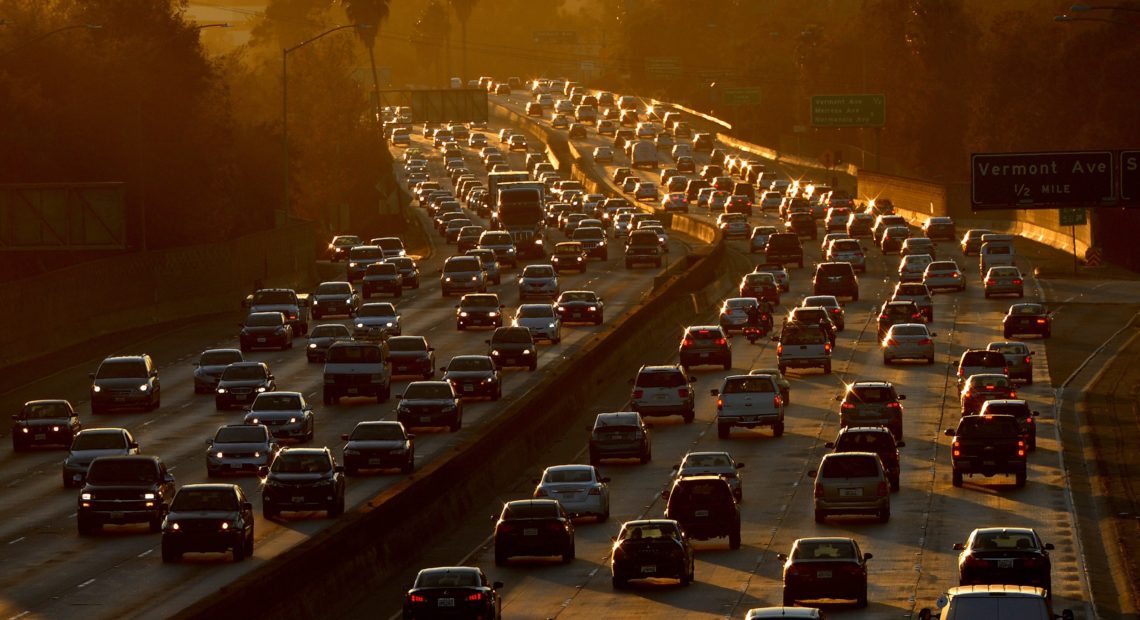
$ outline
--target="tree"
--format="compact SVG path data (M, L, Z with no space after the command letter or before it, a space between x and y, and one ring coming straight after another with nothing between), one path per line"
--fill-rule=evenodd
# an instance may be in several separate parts
M446 8L440 0L430 0L421 13L413 28L413 43L424 64L436 67L436 83L443 82L439 73L441 69L441 53L444 49L444 45L450 35L450 23Z
M381 23L387 19L390 13L389 4L390 0L342 0L348 18L355 24L367 25L369 28L357 28L356 33L368 51L370 65L373 81L373 96L375 101L379 102L379 82L375 56L375 46Z

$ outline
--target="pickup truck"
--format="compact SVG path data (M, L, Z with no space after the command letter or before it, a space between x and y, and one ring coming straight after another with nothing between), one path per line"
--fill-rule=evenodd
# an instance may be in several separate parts
M1017 419L1010 415L969 415L962 417L956 429L946 429L945 434L953 438L951 454L952 464L952 484L956 487L963 486L963 474L981 474L988 478L998 474L1014 474L1017 488L1024 487L1027 477L1027 446Z
M391 379L386 345L352 341L342 341L334 343L329 347L323 372L323 404L337 404L341 396L374 396L379 403L383 403L390 399Z
M243 301L243 308L250 312L281 312L284 316L296 335L307 335L310 312L309 294L297 294L293 289L277 288L257 290Z

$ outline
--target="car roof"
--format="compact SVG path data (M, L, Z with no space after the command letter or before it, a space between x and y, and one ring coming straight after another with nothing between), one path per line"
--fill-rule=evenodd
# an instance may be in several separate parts
M640 415L636 412L628 411L622 412L610 412L597 414L595 423L602 426L613 425L625 425L640 421Z
M1046 591L1038 587L1030 586L993 584L995 585L976 585L952 587L947 590L948 598L963 597L986 597L995 596L1029 598L1046 598Z
M639 373L646 372L684 372L678 365L647 365L640 368Z
M892 383L887 381L873 380L867 381L855 381L848 385L848 389L859 387L891 387Z
M181 493L187 491L227 491L236 492L237 485L233 484L217 483L197 483L195 484L187 484L180 487L177 493Z
M121 434L129 432L125 429L116 427L100 427L96 428L87 428L80 430L78 434Z
M517 500L513 500L505 502L504 506L533 505L559 505L559 501L552 499L521 499Z

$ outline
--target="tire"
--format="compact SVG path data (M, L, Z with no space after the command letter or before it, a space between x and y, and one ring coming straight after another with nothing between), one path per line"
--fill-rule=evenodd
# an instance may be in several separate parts
M377 396L377 403L385 403L390 399L391 395L391 386L389 382L380 391Z
M22 443L17 441L15 435L13 437L13 452L23 452L28 448ZM65 480L66 483L66 477Z
M466 330L466 326L464 324L457 322L456 327L458 331L464 331Z
M679 578L680 585L683 587L687 587L691 584L692 578L691 574L685 570Z
M729 533L729 545L730 549L735 550L739 549L741 545L741 533L738 525L734 531Z
M497 401L501 399L502 397L502 390L501 383L497 386L496 391L496 392L492 397L492 401Z
M328 507L327 512L330 517L337 517L344 513L345 503L343 496L334 500L332 504Z
M311 422L308 432L306 433L304 441L307 442L312 442L314 438L315 434L315 423Z
M327 391L322 391L322 400L323 404L328 405L333 405L337 404L338 399L336 395L332 393Z
M773 427L773 432L775 437L781 437L784 433L785 427L783 422L778 422Z
M605 511L597 516L597 522L602 523L606 522L609 518L610 514L610 510L608 506L607 506Z
M815 523L820 524L824 523L826 518L826 513L819 509L814 509L814 519Z
M575 556L573 544L571 544L568 548L563 551L561 555L561 562L564 564L568 564L572 562Z
M161 554L163 563L175 563L181 560L183 554L180 552L171 545L167 544L162 544ZM236 557L236 549L235 551L235 559Z
M252 527L249 536L244 540L245 556L248 558L253 556L254 552L254 547L255 543L254 538L254 531Z
M731 357L723 362L723 369L726 371L731 370L732 366L732 364Z
M889 505L877 514L880 523L888 523L890 519L891 513Z
M1026 379L1025 386L1029 386L1033 385L1033 378L1031 373Z
M831 362L827 362L823 367L823 372L826 376L827 375L831 374L832 370Z
M1028 445L1028 449L1031 451L1036 451L1037 447L1036 442L1036 435L1034 434L1029 438Z
M784 365L780 364L779 366L778 364L778 369L781 374L782 375L786 374L787 369L786 365Z
M961 472L957 470L952 470L952 486L957 487L963 487L963 476Z
M790 404L790 389L782 389L781 392L783 401L785 406Z
M1047 339L1051 337L1051 330L1045 330L1047 331L1043 332L1042 337L1043 339Z
M694 421L695 417L695 410L688 410L681 415L685 424L690 424Z
M612 588L615 590L619 590L623 589L628 585L628 581L615 575L611 580Z
M1022 488L1026 485L1027 479L1027 471L1024 467L1016 473L1015 476L1015 486L1018 488Z
M868 602L867 593L867 588L865 584L860 594L856 599L855 605L859 608L863 608L867 607Z
M900 488L900 477L897 473L896 475L892 475L889 479L892 492L898 492Z
M529 371L534 372L537 368L537 362L535 361L534 363L533 361L529 367Z
M718 439L728 439L730 434L731 426L727 424L718 424L717 429Z
M414 450L408 460L400 469L401 473L406 474L410 474L414 472Z
M457 414L455 419L449 426L449 430L452 432L457 432L461 429L462 425L461 415Z
M81 536L93 536L101 530L101 525L94 523L89 520L91 519L80 516L77 519L77 524L78 534Z
M232 548L233 559L236 564L245 560L247 555L247 543L244 537L237 545Z

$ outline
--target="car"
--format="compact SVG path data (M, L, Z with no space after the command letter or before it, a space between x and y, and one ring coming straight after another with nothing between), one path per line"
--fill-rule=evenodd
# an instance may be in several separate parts
M361 305L353 319L353 340L377 342L381 341L391 336L398 336L402 334L401 317L394 304L387 302L369 302Z
M674 478L668 490L662 493L666 500L664 518L675 520L690 537L697 540L707 540L726 536L730 550L739 549L741 544L741 519L740 508L729 482L719 475L695 475Z
M324 510L331 517L336 517L344 513L345 505L346 484L343 466L338 465L330 448L286 448L279 451L269 466L260 468L259 475L262 479L262 504L263 518L274 519L283 511L301 511Z
M614 590L624 589L632 579L653 578L677 578L682 586L687 586L693 581L695 568L694 551L687 534L677 521L670 519L643 519L625 522L614 539L610 555L611 584Z
M452 358L448 364L441 369L444 373L442 379L450 383L455 391L465 399L478 396L486 397L492 400L498 400L502 394L502 387L501 376L495 362L490 356L480 355L460 355Z
M996 585L962 586L949 588L938 600L940 608L935 617L929 608L921 608L917 616L918 620L952 620L956 618L971 618L983 616L999 620L1053 620L1057 618L1064 620L1074 620L1074 615L1071 609L1064 609L1060 616L1053 613L1049 592L1041 588L1025 586L1000 584Z
M583 220L575 230L572 235L572 239L580 244L587 257L596 257L603 261L608 261L608 244L605 231L602 226L584 225L593 222L590 220Z
M922 254L930 255L932 261L937 259L937 248L933 241L926 237L909 237L904 241L899 253L903 256Z
M735 297L726 299L721 306L719 317L719 325L725 333L731 334L732 330L742 330L748 325L750 308L754 308L758 311L760 307L758 300L754 297Z
M638 182L634 190L634 197L637 201L652 200L657 200L659 195L657 184L651 181L643 181Z
M910 300L892 300L884 303L879 311L877 319L877 339L881 342L892 325L900 323L911 323L922 322L925 317L915 302Z
M899 282L895 287L889 301L913 301L919 309L922 316L922 321L928 323L932 323L934 319L934 304L932 295L928 286L920 282Z
M790 277L786 269L780 263L769 263L765 262L760 264L755 267L752 273L764 273L771 274L774 278L780 291L786 292L790 290Z
M674 147L674 162L679 172L687 174L692 174L696 172L696 164L694 158L689 155L676 155L676 149L679 147L688 146L683 144Z
M952 218L943 216L927 217L922 226L922 231L925 236L931 239L940 239L952 241L957 240L956 226Z
M240 486L232 484L190 484L179 489L170 504L169 511L162 522L161 555L163 563L178 562L186 552L216 553L231 550L234 562L240 562L253 555L255 538L253 507Z
M958 559L959 586L990 584L994 583L1039 587L1052 594L1050 552L1055 548L1052 544L1043 542L1035 529L1024 527L986 527L974 529L964 543L954 543L953 549L960 552Z
M857 542L850 538L813 537L796 539L790 552L777 554L777 558L784 561L783 570L783 606L791 607L801 600L838 599L854 600L856 607L867 607L868 562L874 555L862 552ZM821 618L818 613L812 615L790 615L786 617Z
M352 476L359 475L362 470L399 469L402 474L409 474L414 471L415 449L414 443L415 435L407 432L403 424L397 421L363 421L357 423L351 432L340 436L346 443L341 451L346 475Z
M652 457L652 450L650 429L644 422L641 415L634 411L598 413L590 432L588 447L590 464L596 466L604 459L621 458L638 458L642 464L649 463Z
M813 295L832 295L849 297L853 302L859 300L859 283L853 267L849 263L841 262L824 262L818 264L813 279Z
M726 332L718 325L695 325L685 328L679 347L678 355L681 366L687 371L692 366L710 364L721 365L725 371L732 368L732 351Z
M514 556L559 556L563 564L569 564L575 557L575 528L572 520L559 501L552 499L526 499L506 502L500 514L492 517L494 524L493 544L495 566L503 566Z
M964 275L955 262L951 260L945 261L934 261L928 265L923 273L922 282L932 291L942 289L953 289L960 292L965 290L966 286Z
M995 351L976 349L968 349L960 356L956 374L956 382L959 393L963 388L966 381L971 375L984 373L1008 375L1008 362L1003 354Z
M830 374L832 369L832 334L827 325L831 322L829 317L827 322L808 322L786 321L782 325L780 335L770 337L774 341L779 343L776 350L779 372L784 375L788 368L821 368L825 374ZM824 316L828 315L825 310L820 309Z
M752 228L749 240L749 252L752 254L766 252L768 241L771 235L779 232L777 228L773 226L756 226Z
M468 225L459 229L455 242L457 247L457 251L466 254L477 247L478 241L485 229L483 226L475 225Z
M445 261L440 278L441 294L444 298L456 292L487 292L486 276L479 258L472 256L451 256ZM484 243L487 235L492 234L489 230L480 239L479 248L490 247L495 248ZM495 256L501 256L497 250ZM508 238L510 233L504 233Z
M162 523L176 490L176 481L159 456L131 454L95 457L88 468L86 478L77 499L76 526L80 537L98 533L105 524L124 524L147 523L152 534L161 531Z
M867 237L872 236L872 230L875 219L875 215L863 212L854 212L849 215L846 226L847 233L853 238Z
M352 282L362 279L368 265L379 262L386 258L384 250L378 246L368 245L358 245L349 250L346 258L347 264L346 271L347 281Z
M534 499L553 499L558 501L570 517L593 516L600 523L608 520L610 513L610 503L609 478L601 475L597 468L591 465L572 464L547 467L540 478L532 480L536 486L532 495Z
M212 439L207 440L206 461L207 476L212 478L227 473L243 473L247 471L255 473L259 467L270 464L273 456L280 448L278 443L264 424L233 424L219 427Z
M24 404L18 413L12 415L11 435L14 452L22 452L34 447L53 446L61 448L70 447L76 434L83 430L78 413L69 401L61 399L30 400Z
M793 233L778 233L770 235L765 253L765 263L757 267L756 271L762 271L761 267L768 265L780 266L787 264L795 263L802 269L804 255L802 245L797 235Z
M139 445L127 429L119 428L90 428L79 430L75 435L71 443L68 454L62 464L62 481L64 489L84 485L90 463L95 459L102 456L117 456L139 454Z
M467 140L468 146L472 148L485 148L488 144L486 135L481 133L472 133Z
M386 345L392 376L403 375L411 375L418 376L426 380L435 377L435 350L424 336L392 336L387 339Z
M577 122L571 122L567 128L568 131L567 136L571 139L587 139L587 133L585 124Z
M544 115L543 109L543 105L536 101L534 102L527 102L525 109L527 116L536 116L540 117Z
M531 264L524 267L517 280L520 300L535 296L555 298L560 294L560 288L557 273L553 265L549 264Z
M684 369L679 365L661 365L657 366L642 366L634 379L630 399L630 407L644 417L656 416L681 415L684 423L691 423L695 417L695 400L692 385L695 381L694 377L687 376Z
M497 294L491 293L469 293L462 297L456 307L456 328L461 331L473 326L482 326L499 327L503 325L502 311L504 307L501 303Z
M334 342L352 341L352 334L346 325L336 323L316 325L306 336L308 342L306 348L307 361L311 363L323 362L326 358L328 349Z
M837 331L843 331L845 328L845 312L843 308L836 297L832 295L812 295L805 298L801 301L800 308L822 308L829 313L830 322L834 325Z
M709 195L707 205L710 211L722 214L724 213L724 208L727 203L730 196L729 192L723 189L718 188L714 185L710 187L714 190ZM739 216L744 214L735 214Z
M597 122L596 132L600 135L615 136L617 129L617 125L613 119L606 118L598 121ZM595 161L600 161L595 155Z
M888 522L891 516L890 495L891 484L886 471L879 456L872 452L834 452L824 455L818 468L809 471L808 476L814 479L814 518L816 523L823 523L828 517L839 514L867 514L875 516L881 524Z
M952 469L952 487L963 487L965 476L981 475L989 478L1000 474L1014 476L1015 488L1024 488L1028 474L1026 437L1019 420L1011 415L991 414L986 416L968 415L960 417L956 428L946 428L943 434L953 438L950 452Z
M504 583L497 581L491 582L479 567L455 566L426 568L419 571L413 583L404 596L402 617L406 620L424 617L436 617L440 609L446 609L447 614L462 618L466 617L499 620L501 616L502 599L500 591Z
M223 372L216 388L215 401L215 408L220 411L232 408L236 406L241 407L251 403L258 393L275 391L277 387L274 376L265 362L237 362L228 366Z
M331 262L337 262L346 258L349 250L354 247L362 244L361 237L354 235L338 235L333 238L328 247L328 257Z
M213 394L222 373L229 364L243 361L243 353L238 349L207 349L200 354L198 361L194 363L194 394L208 393ZM314 337L311 332L309 338Z
M512 151L517 150L527 151L528 147L526 136L517 133L511 135L508 140L508 149Z
M146 411L154 411L161 406L161 387L158 369L149 354L113 356L105 358L94 373L88 374L91 380L90 399L92 414L101 414L113 408L140 408ZM281 325L288 327L284 322L284 317L280 312L274 314Z
M680 463L673 466L674 478L681 478L712 475L721 477L727 481L734 497L738 503L742 500L743 485L739 470L744 468L745 464L734 460L728 452L715 451L713 452L690 452L685 455Z
M239 344L242 352L247 352L257 348L273 348L284 350L292 348L293 344L293 330L281 312L253 312L248 314L243 322L238 324L240 329L239 336Z
M662 198L661 207L665 212L674 212L687 213L689 207L687 198L683 192L672 192L667 194Z
M841 428L856 426L883 426L889 429L897 442L903 439L903 416L904 412L901 402L906 399L905 394L898 394L891 382L879 381L856 381L847 385L844 393L835 397L840 404L839 422Z
M900 487L900 461L898 448L905 447L905 441L896 441L889 429L883 426L848 426L840 429L835 440L825 444L827 448L831 449L835 452L866 452L875 453L879 458L886 472L892 491L898 491Z
M1033 385L1033 357L1035 353L1026 344L1019 342L991 342L986 345L987 350L1000 352L1006 359L1007 374L1011 380L1022 380L1027 385Z
M810 213L804 212L791 212L785 222L785 231L796 235L799 237L808 237L814 240L818 238L818 229L816 225L815 220Z
M531 331L533 341L547 340L552 344L559 344L561 340L561 320L559 314L552 304L521 304L516 312L511 326L524 327Z
M880 248L883 254L901 254L902 246L905 241L910 235L910 229L904 225L896 226L883 226L879 241Z
M747 297L777 305L780 303L780 288L773 274L752 272L742 276L739 287L739 297Z
M488 351L497 369L508 367L523 366L534 372L537 368L537 353L529 328L509 326L496 328L490 339L485 341L488 346Z
M612 163L614 156L613 150L607 146L598 146L593 149L592 156L595 162L600 163ZM603 128L600 124L598 129L600 134L603 133Z
M411 381L405 388L403 394L397 397L396 419L406 428L447 426L452 433L461 429L464 409L462 399L449 381L441 380Z
M622 192L630 193L634 192L643 181L643 180L636 176L630 175L625 178L621 183Z
M721 213L717 219L717 225L726 239L744 239L749 237L751 233L751 227L748 222L747 216L737 213Z
M1017 419L1022 432L1022 436L1028 449L1032 451L1036 451L1036 422L1034 418L1039 417L1039 412L1031 409L1027 401L1020 399L992 399L983 401L977 415L981 416L992 415L1009 415Z
M984 235L993 234L993 231L986 229L968 229L960 241L960 249L965 256L969 256L976 255L980 252L982 244L982 238Z
M825 617L820 609L810 607L794 606L778 606L774 607L752 608L745 615L744 620L794 619L811 620L823 620Z
M313 320L320 320L329 316L341 315L352 317L360 303L360 298L352 283L345 281L331 281L321 283L310 297L311 301L311 312Z
M244 424L264 424L276 439L282 439L298 441L311 441L315 434L315 416L312 408L301 393L280 391L262 393L257 395L244 418Z
M593 291L576 290L562 292L553 304L561 323L580 322L588 322L599 326L604 320L604 301Z
M821 326L827 335L830 345L834 349L839 332L837 320L837 315L826 308L819 306L799 306L791 309L786 317L788 322L800 324L817 324Z
M984 297L988 299L996 295L1014 295L1019 298L1024 298L1024 279L1019 269L1013 266L997 266L989 269L984 278Z
M913 254L902 256L898 269L899 282L922 282L926 268L930 264L934 262L933 258L928 254Z
M983 403L988 400L1005 400L1017 398L1017 391L1011 380L1004 374L979 373L970 376L964 384L960 394L960 401L961 415L965 416L978 413Z
M559 273L572 270L583 274L587 268L587 256L584 250L581 242L573 241L557 243L551 254L550 261L555 273Z
M882 341L882 353L884 365L888 365L902 359L922 359L928 364L934 364L935 354L933 339L937 334L930 331L924 323L899 323L891 326Z

